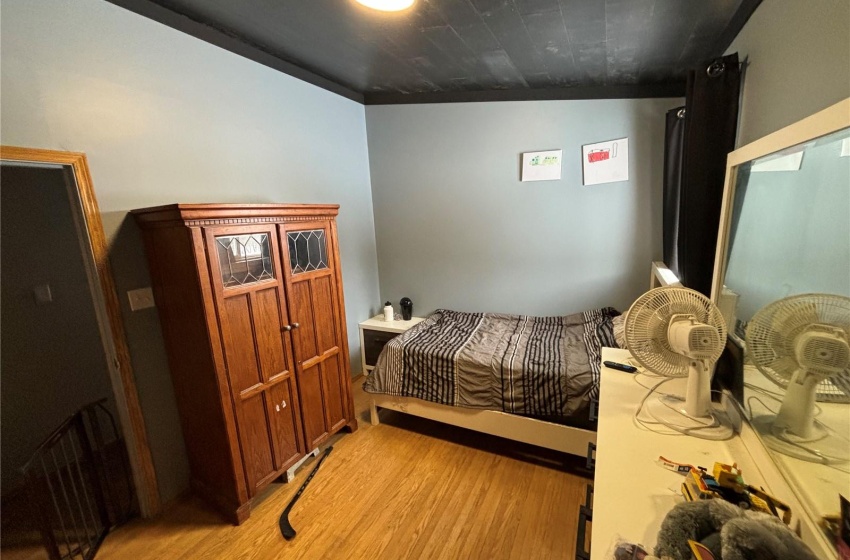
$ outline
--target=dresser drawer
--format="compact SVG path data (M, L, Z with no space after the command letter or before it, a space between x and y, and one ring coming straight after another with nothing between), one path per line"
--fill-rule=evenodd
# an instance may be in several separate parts
M364 344L363 349L366 366L375 366L379 356L385 345L392 339L401 333L395 333L380 331L364 329L363 334L363 338Z

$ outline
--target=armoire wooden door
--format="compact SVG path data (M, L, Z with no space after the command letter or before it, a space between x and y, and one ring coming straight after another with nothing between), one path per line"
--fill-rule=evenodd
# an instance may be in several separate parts
M290 321L293 327L292 336L295 354L307 449L313 449L330 434L338 430L346 423L346 394L344 385L346 373L343 360L349 359L343 353L342 333L339 310L336 255L330 222L325 220L278 225L283 251Z
M249 491L251 495L304 454L304 447L301 432L299 399L293 375L290 335L279 247L274 225L205 227L205 237L230 388L236 415L237 429Z

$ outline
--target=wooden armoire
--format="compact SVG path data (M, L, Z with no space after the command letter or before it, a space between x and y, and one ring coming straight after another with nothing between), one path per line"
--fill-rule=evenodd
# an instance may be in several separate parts
M255 204L177 204L132 211L142 231L190 464L193 490L219 508L232 523L240 524L250 515L250 498L343 427L357 430L351 394L351 379L336 224L337 205Z

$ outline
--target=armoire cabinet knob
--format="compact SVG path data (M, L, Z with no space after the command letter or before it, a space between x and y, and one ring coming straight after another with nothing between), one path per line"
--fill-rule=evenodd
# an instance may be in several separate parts
M292 328L296 328L296 329L300 327L300 324L297 322L296 322L292 324Z
M282 328L283 331L291 331L292 327L289 325L284 325Z

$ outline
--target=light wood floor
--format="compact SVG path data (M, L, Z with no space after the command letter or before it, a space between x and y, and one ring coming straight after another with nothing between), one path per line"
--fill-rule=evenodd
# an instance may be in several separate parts
M294 558L350 559L367 558L403 559L408 558L520 558L524 560L574 558L577 517L588 480L572 472L579 462L568 456L387 411L381 412L382 424L372 428L367 419L368 397L355 381L355 396L361 427L356 433L335 436L334 449L291 513L290 520L298 535L287 543L278 532L278 516L312 468L313 461L302 468L292 484L273 484L255 503L250 519L239 527L229 525L197 498L188 496L173 503L155 520L135 520L107 537L97 557L101 559L130 559L249 558L253 559Z

